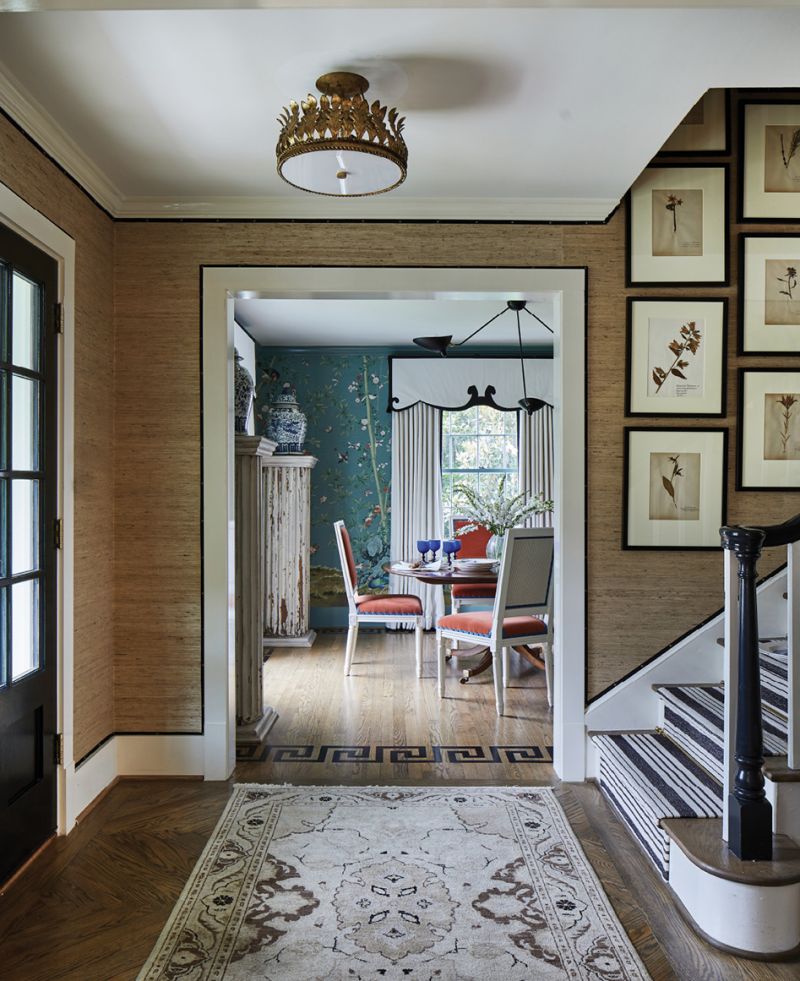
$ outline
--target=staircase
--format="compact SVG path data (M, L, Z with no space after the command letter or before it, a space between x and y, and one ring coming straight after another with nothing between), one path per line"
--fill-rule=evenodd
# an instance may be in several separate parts
M600 753L599 780L601 789L633 836L664 878L669 880L669 837L660 822L672 818L721 818L723 810L724 692L722 685L669 684L653 686L659 697L661 725L655 731L608 732L592 734L591 738ZM787 753L788 666L786 638L770 638L760 641L761 690L765 757L784 757Z

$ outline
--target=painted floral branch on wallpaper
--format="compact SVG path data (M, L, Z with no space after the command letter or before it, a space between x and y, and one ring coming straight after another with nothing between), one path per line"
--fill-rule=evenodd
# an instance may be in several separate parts
M343 518L351 534L361 591L379 591L388 589L388 576L382 568L389 558L389 529L391 454L389 420L380 414L388 384L387 358L379 355L320 353L296 353L261 349L256 419L261 432L266 424L270 400L285 381L296 387L298 400L308 417L307 451L320 459L312 474L312 606L342 606L346 604L332 526L334 521Z

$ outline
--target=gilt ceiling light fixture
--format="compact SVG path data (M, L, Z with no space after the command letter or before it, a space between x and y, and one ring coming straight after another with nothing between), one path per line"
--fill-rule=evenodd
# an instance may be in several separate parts
M281 129L276 149L278 174L290 185L307 192L338 197L361 197L387 192L403 182L407 172L407 148L402 135L405 119L399 116L396 108L388 109L376 100L370 104L364 95L370 84L363 76L349 72L332 72L317 78L316 85L322 96L318 98L310 94L299 104L292 100L278 119Z
M525 300L508 300L505 307L460 342L453 342L452 335L426 336L413 338L413 343L425 349L439 354L443 357L447 357L449 349L464 345L486 327L510 310L514 312L516 317L517 332L523 388L523 398L519 400L520 406L530 415L544 407L547 403L540 399L528 397L526 382L524 357L521 332L520 311L524 311L536 320L553 335L553 329L529 309Z

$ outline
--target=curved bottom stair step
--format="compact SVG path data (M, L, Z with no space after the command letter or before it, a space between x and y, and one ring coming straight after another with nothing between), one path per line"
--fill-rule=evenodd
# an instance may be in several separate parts
M656 687L663 704L663 731L721 782L723 775L724 720L724 693L721 685L664 685ZM769 757L786 755L788 734L786 721L769 712L763 712L764 755Z
M591 738L600 751L600 786L627 827L665 879L669 878L669 838L659 822L667 818L709 818L722 816L722 785L665 735L654 732L597 733Z

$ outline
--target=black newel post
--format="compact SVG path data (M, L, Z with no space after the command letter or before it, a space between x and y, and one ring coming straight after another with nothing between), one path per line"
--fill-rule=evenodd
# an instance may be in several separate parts
M772 808L765 795L763 771L763 742L756 586L756 566L766 534L762 529L742 527L722 527L721 534L723 547L734 551L738 559L739 601L739 681L737 696L737 721L735 743L736 772L733 791L728 798L729 832L728 847L740 858L746 860L770 860L772 856Z

